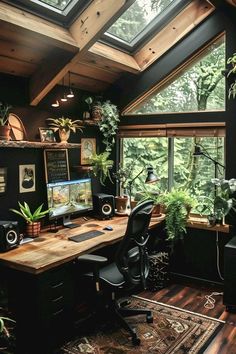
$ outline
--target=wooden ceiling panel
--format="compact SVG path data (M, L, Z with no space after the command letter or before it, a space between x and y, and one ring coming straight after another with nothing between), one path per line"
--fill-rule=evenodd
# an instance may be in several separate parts
M90 64L82 63L84 62L80 62L76 64L72 67L72 72L76 74L88 77L111 84L117 80L120 76L120 73L116 73L103 68L98 68L95 66Z
M103 81L95 80L95 79L84 76L78 75L71 73L71 86L77 88L89 91L95 93L100 93L106 90L109 86L109 84Z
M18 76L21 77L29 77L34 73L37 68L37 65L35 64L22 61L7 57L1 56L0 57L0 72Z
M82 58L80 58L79 62L84 63L89 65L93 65L95 67L99 70L101 69L104 70L108 70L113 73L115 74L119 74L123 72L123 70L113 65L113 62L97 55L90 52L88 52L84 54Z

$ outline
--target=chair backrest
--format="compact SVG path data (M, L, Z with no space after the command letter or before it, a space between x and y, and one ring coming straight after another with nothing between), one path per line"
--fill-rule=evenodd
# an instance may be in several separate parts
M119 245L116 255L116 263L119 270L123 275L127 284L132 285L142 284L145 289L146 285L145 281L147 277L149 268L148 257L146 246L149 237L148 230L149 225L151 217L153 206L153 201L148 200L135 207L132 211L129 217L125 234L122 240Z

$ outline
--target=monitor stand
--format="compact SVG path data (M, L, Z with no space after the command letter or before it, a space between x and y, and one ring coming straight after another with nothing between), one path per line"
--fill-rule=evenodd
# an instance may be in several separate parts
M81 225L77 223L73 223L70 218L70 215L66 216L64 216L63 219L63 226L67 228L73 228L80 227Z

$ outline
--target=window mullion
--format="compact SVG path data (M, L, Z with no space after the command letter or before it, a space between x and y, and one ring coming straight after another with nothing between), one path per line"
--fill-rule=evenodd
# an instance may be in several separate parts
M174 184L174 139L173 137L169 137L168 140L168 190L170 191L172 188Z

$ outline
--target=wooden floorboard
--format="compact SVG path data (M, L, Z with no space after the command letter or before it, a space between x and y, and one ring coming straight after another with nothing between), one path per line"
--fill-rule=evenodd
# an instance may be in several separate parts
M218 289L212 286L212 287L178 284L171 284L158 292L142 291L139 296L167 304L198 313L214 318L224 320L226 323L217 335L204 353L205 354L236 354L236 314L232 313L226 312L223 303L223 295L216 295L212 297L215 299L214 308L205 308L204 305L207 300L205 296L209 295L214 292L222 293L222 289Z

